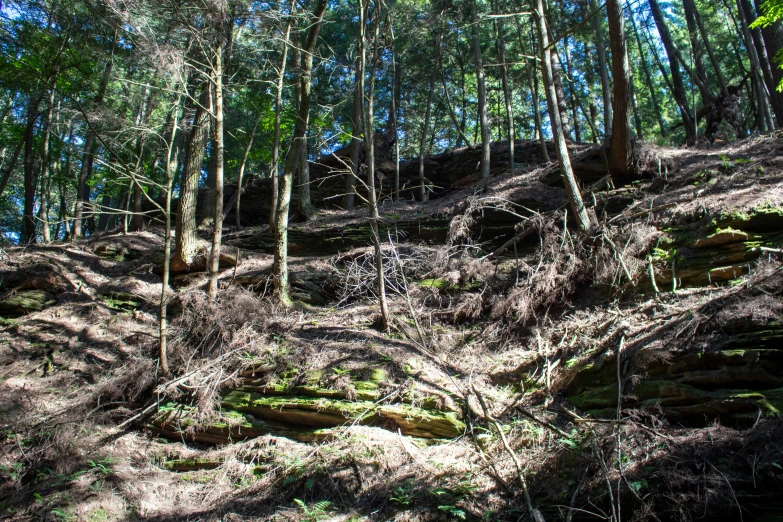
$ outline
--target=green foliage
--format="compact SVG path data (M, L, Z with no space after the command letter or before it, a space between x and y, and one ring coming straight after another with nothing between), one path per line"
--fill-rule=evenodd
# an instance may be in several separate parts
M310 522L314 522L327 519L330 517L328 510L331 506L331 502L326 500L319 501L309 505L297 498L293 500L304 516L303 520Z

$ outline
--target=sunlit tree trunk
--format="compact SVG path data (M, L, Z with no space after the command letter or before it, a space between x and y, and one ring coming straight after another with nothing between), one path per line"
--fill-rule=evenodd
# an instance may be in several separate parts
M609 25L613 86L613 97L614 101L612 131L610 142L609 163L610 172L614 175L623 176L631 175L633 171L633 148L632 137L629 122L629 111L632 101L631 74L627 51L623 14L620 0L607 0L606 5Z
M273 295L276 301L287 308L293 304L289 295L289 279L287 259L288 237L288 222L294 173L298 170L300 161L306 157L306 140L309 118L313 57L314 52L327 4L327 0L319 0L310 27L305 45L302 51L303 57L296 76L299 92L294 133L286 161L283 175L280 181L279 194L274 233L274 263L273 267L274 285Z
M549 39L543 0L536 0L536 7L534 14L538 27L542 66L547 101L555 146L558 156L568 200L578 226L581 231L589 231L593 228L587 211L584 205L573 171L561 122L557 101L557 93L554 83L552 69L552 59L549 44Z
M490 127L488 113L485 75L480 41L479 24L476 0L470 0L470 8L472 24L474 62L476 69L479 120L481 133L482 149L480 168L480 173L482 178L487 178L490 174L490 152L491 142Z
M203 87L187 142L186 157L180 185L180 196L176 222L176 238L175 249L171 262L171 269L176 272L184 271L189 269L197 252L197 236L196 209L199 178L210 127L211 89L208 82Z

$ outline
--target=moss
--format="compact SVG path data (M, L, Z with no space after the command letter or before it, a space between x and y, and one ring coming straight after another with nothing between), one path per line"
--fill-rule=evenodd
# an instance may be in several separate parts
M213 459L197 458L190 459L177 459L164 462L163 465L164 469L175 472L181 472L201 470L209 470L214 469L221 465L221 461Z
M390 420L395 422L405 434L426 438L455 437L464 430L464 425L455 412L445 412L428 410L407 404L400 404L383 406L367 400L352 401L331 399L321 397L315 398L296 396L269 396L239 390L232 392L225 396L221 403L224 410L234 410L244 413L248 413L265 421L271 421L293 426L309 426L319 428L337 427L352 422L374 426L386 426Z
M127 292L119 291L110 291L102 294L102 300L110 308L118 310L134 310L139 308L145 303L145 299L139 295Z
M588 389L576 396L568 397L569 402L582 409L589 410L599 408L607 408L617 404L617 384L609 384L609 385Z
M43 310L50 302L54 301L54 296L46 291L40 290L26 290L17 293L8 299L0 301L0 316L5 318L12 317L17 317L29 313Z

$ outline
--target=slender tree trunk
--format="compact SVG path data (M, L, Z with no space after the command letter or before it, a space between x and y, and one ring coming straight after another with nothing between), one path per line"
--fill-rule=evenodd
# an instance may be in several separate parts
M744 42L750 61L752 74L756 76L756 89L759 107L760 117L758 123L760 129L764 127L771 130L774 126L772 111L772 93L768 91L768 87L772 82L771 73L762 64L762 58L758 53L758 47L754 41L754 36L749 28L749 24L741 0L737 0L738 16Z
M477 0L470 0L470 5L472 25L474 62L476 69L478 100L478 107L482 146L482 150L480 166L481 178L488 178L490 174L490 153L491 141L490 128L487 105L487 99L485 75L483 64L479 30L479 23L477 9Z
M0 179L0 196L4 193L5 189L16 166L19 157L25 145L25 137L27 130L25 132L15 148L10 158L7 166L4 170L1 178Z
M230 203L224 211L222 219L224 219L230 210L231 206L235 206L235 221L237 230L241 230L240 207L241 196L245 189L245 183L244 176L249 156L254 140L263 112L259 109L256 119L247 144L244 151L238 172L237 179L237 185L235 193Z
M343 200L343 206L347 211L352 211L355 206L355 192L356 180L359 176L360 170L361 139L362 129L362 98L359 89L359 82L360 76L358 52L355 64L355 74L353 98L353 105L352 128L351 146L350 171L346 174L345 187L345 192Z
M552 130L555 144L562 173L567 196L578 227L582 231L589 231L593 229L587 210L584 205L573 171L560 118L560 114L557 103L557 93L554 83L552 68L553 62L549 46L549 38L544 9L543 0L536 0L536 8L533 13L538 25L543 73Z
M34 212L35 197L37 182L35 174L34 141L34 134L35 120L37 119L38 101L28 106L28 112L27 116L28 124L25 131L24 138L24 156L23 160L24 178L24 187L23 216L20 240L20 244L36 243L36 226Z
M552 51L549 53L552 59L551 65L552 69L554 86L557 92L557 105L561 122L562 128L566 138L573 139L573 130L571 124L566 97L561 77L562 73L559 61L559 56L557 53L556 46L553 46Z
M667 136L667 130L663 118L663 113L658 98L658 93L652 79L647 60L647 55L638 32L635 18L629 4L627 3L629 14L639 53L642 70L650 93L650 97L662 138Z
M453 107L448 84L442 59L442 46L438 46L436 49L439 69L446 102L448 115L453 124L458 136L455 147L459 148L462 142L473 150L474 146L470 141L465 134L465 119L464 102L460 122L458 122L454 113Z
M692 14L695 23L697 27L714 72L719 84L721 93L725 96L728 96L728 85L725 80L720 64L714 52L707 32L700 14L694 0L682 0L689 5L689 9Z
M779 128L783 123L783 92L777 90L783 80L783 70L779 61L782 55L783 47L783 23L779 20L767 26L762 28L761 31L768 60L770 64L772 80L772 86L770 87L771 103ZM760 1L755 0L757 14L761 14Z
M45 119L46 123L46 129L44 133L44 138L41 157L41 183L40 210L42 226L42 238L44 243L51 243L51 238L49 224L49 215L48 210L49 202L48 198L50 173L50 141L54 123L52 118L54 106L55 89L51 88L49 97L47 111Z
M167 341L167 292L169 284L171 260L171 210L172 190L178 165L179 151L177 131L178 123L179 100L174 104L171 135L168 144L166 163L166 185L164 217L165 221L164 244L164 255L162 281L159 309L159 358L161 374L167 376L170 372L168 364Z
M612 130L611 126L612 122L611 85L609 80L608 67L606 56L606 49L602 21L602 17L598 15L594 15L592 19L593 27L595 34L595 41L596 51L598 55L599 73L601 84L603 104L604 128L604 133L607 137L612 134ZM597 0L590 0L590 11L594 13L598 8Z
M426 151L427 134L430 122L431 109L434 90L435 72L432 72L430 78L427 103L425 113L425 118L422 126L419 150L418 178L419 186L419 199L422 203L428 201L428 195L424 173L424 166Z
M95 221L89 209L90 193L90 186L87 184L91 176L94 161L93 152L96 136L91 124L88 123L88 129L85 141L82 163L77 186L77 197L74 218L74 228L72 233L74 238L79 238L83 237L84 227L83 221L86 215L87 219ZM102 107L105 94L114 64L112 56L106 63L97 94L95 102L96 110Z
M531 58L527 60L526 69L526 75L532 99L533 114L536 132L540 143L542 159L545 163L549 163L551 160L549 156L546 141L543 132L543 127L540 109L540 105L538 85L538 68L534 59ZM523 54L527 54L521 25L517 17L515 17L515 22L517 29L517 33L521 49ZM536 43L531 29L530 36L531 50L530 55L536 55Z
M275 119L274 134L272 152L272 161L270 169L270 174L272 181L272 200L269 221L270 229L274 229L279 195L279 164L281 129L282 97L290 39L291 23L291 17L294 13L295 4L295 0L291 0L289 7L289 18L287 19L280 67L277 85L275 104ZM239 207L237 207L237 226L239 229Z
M278 303L285 307L291 306L292 302L289 295L289 280L287 260L288 236L288 220L294 173L300 168L298 164L306 154L306 137L309 120L313 56L319 33L327 6L327 0L319 0L303 51L301 66L296 73L299 93L294 134L285 164L284 175L280 181L276 220L274 234L275 240L273 274L274 278L274 287L273 296Z
M145 132L141 131L136 143L136 163L134 167L134 179L132 180L133 190L133 208L132 225L131 230L136 231L144 230L143 199L144 201L143 189L139 177L141 176L145 144ZM137 118L137 128L147 124L149 120L149 113L151 112L153 100L150 93L150 84L147 83L144 96L139 111Z
M507 129L509 148L509 167L513 175L514 170L515 142L514 114L513 110L511 92L505 55L504 27L503 18L498 18L496 24L497 44L498 56L500 63L501 78L505 104L507 123ZM495 10L499 15L500 13L495 2Z
M569 86L569 95L571 106L571 115L573 123L574 140L580 142L582 141L581 132L581 127L579 123L578 112L578 107L579 103L576 91L576 86L573 74L568 44L568 37L566 36L563 40L563 48L565 59L565 75L568 80ZM560 61L559 54L558 55L558 61ZM559 63L562 67L562 62Z
M690 111L677 57L679 53L676 48L668 28L657 0L648 0L651 10L654 19L663 44L669 59L672 83L673 95L680 110L688 143L693 143L696 139L696 128L694 119Z
M223 222L224 174L224 105L223 78L224 70L223 57L224 45L223 34L219 34L219 43L216 47L214 55L213 78L215 93L215 142L216 146L214 205L212 240L209 270L208 296L213 299L217 296ZM225 32L225 25L229 27L228 31L230 41L230 21L225 13L221 13L220 33Z
M303 218L307 220L315 216L316 211L311 201L307 138L307 126L304 135L301 141L299 151L300 159L297 165L298 201L299 212ZM313 47L310 51L304 50L295 55L297 58L297 63L301 63L300 68L305 69L305 61L309 61L309 75L311 75L313 58L312 54L315 48ZM308 99L307 104L309 112L309 101L311 85L308 82L307 88L307 92ZM299 87L299 93L300 99L304 94L304 87L300 82ZM309 123L309 113L307 117Z
M208 82L203 87L195 113L192 127L187 142L187 156L185 162L180 185L180 198L176 221L176 238L175 249L171 262L171 269L177 272L188 270L197 252L197 236L196 209L199 179L210 126L211 89Z
M610 141L610 151L608 160L610 173L621 177L633 175L633 147L632 136L629 124L629 109L632 103L631 74L627 51L623 12L620 0L607 0L606 5L609 27L612 69L614 106L613 111L612 133Z
M703 47L695 18L695 6L691 0L684 0L682 1L691 47L693 65L692 71L695 78L693 78L699 89L704 107L705 106L714 104L715 97L708 88L706 71L704 66Z
M379 34L380 18L377 4L375 4L376 14L374 24L374 43L375 47L370 74L370 85L367 93L365 95L364 79L366 48L366 39L365 32L366 22L369 12L370 0L364 0L360 8L360 52L359 56L360 64L360 91L367 100L367 105L364 114L365 153L367 159L368 181L368 197L370 209L370 225L373 238L376 275L378 282L378 292L381 317L381 325L384 331L390 331L390 317L386 295L383 261L378 223L379 217L375 186L374 141L375 134L373 127L373 105L376 71L376 66L379 56ZM430 84L431 94L434 87L436 68L434 68L431 78Z

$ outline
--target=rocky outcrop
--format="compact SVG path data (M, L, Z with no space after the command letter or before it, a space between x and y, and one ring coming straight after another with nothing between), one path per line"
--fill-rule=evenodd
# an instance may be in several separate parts
M428 394L398 387L395 391L383 370L368 370L369 377L360 381L361 372L350 372L340 375L339 385L323 387L323 374L314 371L301 376L297 371L284 372L283 377L270 381L265 372L245 377L240 387L224 394L220 402L223 420L195 428L191 408L178 404L167 404L153 419L151 424L161 435L180 440L184 434L189 440L212 444L248 439L268 434L286 437L303 442L310 442L324 440L338 435L351 425L373 426L400 432L404 435L427 440L455 438L463 433L465 426L461 419L461 411L451 399L441 394Z
M783 322L773 321L766 324L750 324L725 330L713 339L711 351L679 354L669 359L662 359L635 370L633 376L624 383L623 408L648 410L664 417L671 422L694 426L703 426L717 420L723 424L739 426L752 425L760 416L779 415L783 410ZM600 357L581 368L563 393L569 402L595 417L613 418L616 413L618 388L615 356Z

